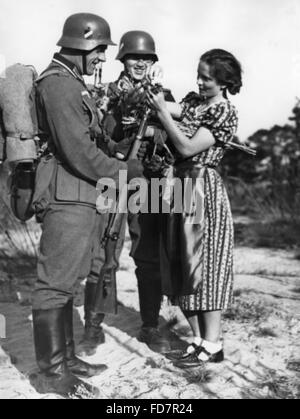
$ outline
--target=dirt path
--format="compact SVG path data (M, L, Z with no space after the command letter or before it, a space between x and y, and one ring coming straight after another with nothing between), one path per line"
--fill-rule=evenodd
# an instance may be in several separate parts
M159 399L252 398L299 398L300 338L300 263L288 252L242 248L236 249L236 300L233 308L226 316L224 323L224 338L226 354L226 361L220 365L211 365L204 371L183 372L177 369L162 356L154 353L137 341L136 336L140 326L140 319L138 309L138 299L133 261L128 256L128 246L123 252L121 269L118 275L120 310L118 316L110 316L106 319L105 328L107 341L89 361L105 363L110 367L104 374L89 381L100 388L102 398L114 399L139 398ZM19 295L20 303L0 303L0 312L6 316L8 339L0 341L5 352L0 351L0 399L9 398L42 398L29 384L28 375L36 369L32 339L31 310L29 303L29 290L24 286ZM168 335L174 348L180 347L190 336L188 325L179 311L164 302L161 323L163 332ZM75 319L75 333L78 342L82 333L83 317L82 299L79 295ZM49 394L46 398L55 398Z

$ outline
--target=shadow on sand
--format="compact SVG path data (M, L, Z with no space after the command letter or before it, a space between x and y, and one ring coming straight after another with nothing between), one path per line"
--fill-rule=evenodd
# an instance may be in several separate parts
M0 313L5 317L6 323L6 339L0 340L0 343L6 353L10 355L12 362L19 371L27 377L32 373L37 371L34 346L33 341L32 320L31 293L34 285L35 277L35 272L28 272L20 280L14 279L13 284L5 285L6 289L4 301L0 299ZM126 334L131 338L137 338L141 325L140 313L132 308L128 308L119 302L119 311L118 315L107 315L104 322L109 328L114 328ZM187 345L175 333L171 331L169 325L161 316L160 321L162 334L169 340L172 349L182 349ZM84 325L78 310L74 309L74 336L77 345L81 341L84 329ZM76 297L76 307L82 306L82 291L85 289L81 286L80 295ZM18 275L20 279L20 267L18 267ZM134 349L127 348L134 353Z

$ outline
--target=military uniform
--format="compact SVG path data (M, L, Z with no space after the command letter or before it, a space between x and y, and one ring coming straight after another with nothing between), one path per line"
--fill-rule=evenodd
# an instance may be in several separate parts
M160 214L134 214L128 213L128 220L129 230L132 242L131 255L136 263L136 274L138 281L138 285L140 305L140 310L143 328L157 328L158 326L162 297L159 250L160 244ZM124 130L122 122L123 115L119 106L113 106L106 115L103 122L103 126L106 132L114 141L118 142L128 135ZM104 262L104 254L103 249L95 247L92 272L89 274L88 282L96 282L97 274L101 269ZM114 95L118 87L119 82L117 81L108 85L107 94L109 98ZM119 256L121 252L125 233L125 224L124 226L119 243ZM171 101L175 101L170 91L166 89L165 94L166 100ZM149 140L148 147L148 155L153 149L153 143Z
M96 183L102 177L109 177L118 182L119 170L127 170L127 165L117 160L108 157L96 146L96 138L100 136L98 120L94 101L90 97L83 79L72 64L57 53L47 71L57 72L45 78L37 86L37 99L40 127L48 136L49 147L53 154L53 172L49 187L45 193L48 203L43 196L38 197L45 207L41 208L36 202L39 210L45 211L43 218L43 233L41 241L41 254L38 264L38 280L35 287L33 299L33 309L49 309L63 307L73 295L74 288L79 278L86 277L90 270L92 248L95 237L95 233L99 234L100 221L96 211ZM43 165L38 173L37 183L43 178ZM46 172L50 162L43 164Z
M131 254L136 264L136 274L138 281L140 304L140 310L142 321L142 328L139 339L147 344L150 348L159 352L165 352L171 349L169 344L164 337L159 334L158 327L162 296L159 250L160 240L160 214L140 214L136 215L128 213L128 221L132 244ZM143 88L140 93L136 92L136 82L141 85L124 71L116 82L110 83L98 97L98 104L107 104L107 100L103 101L103 97L108 100L108 106L105 110L103 124L105 131L117 144L125 138L134 137L135 130L124 129L123 117L136 110L134 98L129 98L130 105L128 109L128 102L123 95L126 91L125 85L130 87L133 93L138 93L144 94ZM104 342L105 338L101 326L104 316L98 315L98 319L91 322L91 313L90 296L94 293L99 275L105 259L104 250L100 248L99 241L94 246L92 269L87 280L85 306L86 330L82 354L93 354L97 346ZM138 56L137 60L142 58L154 62L158 61L155 49L155 43L151 35L142 31L130 31L123 35L121 40L117 59L124 63L128 55ZM125 235L126 223L124 223L121 233L116 256L120 257ZM149 141L146 155L151 155L153 151L153 141ZM165 95L167 100L174 101L171 92L166 90Z
M55 55L51 64L37 81L36 100L40 135L46 139L47 149L39 164L36 175L35 197L33 201L37 216L43 225L38 264L38 277L33 294L33 327L36 356L40 371L39 375L34 374L29 378L38 391L49 393L57 393L65 397L90 398L99 396L99 390L78 378L88 378L102 373L107 367L103 365L91 365L78 358L75 354L75 347L73 335L73 295L79 279L86 276L91 268L92 248L95 237L101 235L105 226L96 211L96 185L99 179L110 176L118 185L119 170L128 170L128 178L139 176L142 171L141 163L132 160L126 164L108 156L99 147L103 147L109 155L113 142L104 136L99 122L96 106L87 89L82 74L89 74L97 63L105 60L104 52L107 46L113 44L108 23L99 16L87 13L79 13L69 17L64 25L63 34L57 45L62 47L61 53Z

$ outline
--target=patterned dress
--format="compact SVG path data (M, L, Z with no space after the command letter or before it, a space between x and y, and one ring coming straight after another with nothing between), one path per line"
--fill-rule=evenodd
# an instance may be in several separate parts
M203 206L203 213L198 222L191 222L191 214L185 211L175 214L176 198L172 199L171 214L163 214L161 250L163 281L163 292L174 300L184 311L213 311L227 309L232 301L233 281L233 262L234 232L232 215L229 199L222 179L216 170L225 153L224 144L231 141L236 132L238 121L236 109L229 101L225 100L209 106L202 104L193 108L185 104L183 118L178 125L181 130L188 138L192 138L200 127L206 127L213 135L217 143L207 150L191 158L184 160L179 160L174 170L174 177L182 179L193 178L193 185L197 206Z

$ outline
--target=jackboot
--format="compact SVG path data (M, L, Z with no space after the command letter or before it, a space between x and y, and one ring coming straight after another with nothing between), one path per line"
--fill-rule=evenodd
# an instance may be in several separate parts
M72 398L85 399L98 398L100 394L98 389L82 381L72 374L68 368L66 361L66 343L64 325L64 308L59 309L45 310L33 310L33 324L34 340L37 362L40 369L40 374L31 374L30 378L31 384L35 387L37 391L43 394L52 393L57 394L65 398Z
M162 299L161 280L160 274L157 269L151 265L149 266L139 264L136 273L138 281L138 286L140 306L140 312L143 324L140 332L138 336L138 340L146 344L153 352L164 353L171 351L171 347L169 342L161 333L158 328L159 322L159 317Z
M99 375L107 369L107 365L99 364L92 365L76 357L75 350L75 344L73 334L73 300L70 300L65 307L64 318L65 331L66 343L66 361L68 368L70 372L77 376L84 378L88 378Z
M85 330L83 338L78 347L77 353L81 356L91 356L95 354L99 346L105 343L105 335L102 326L103 320L104 322L105 315L101 313L93 316L91 312L97 285L96 283L87 282L85 290L85 300L84 304L85 320Z

